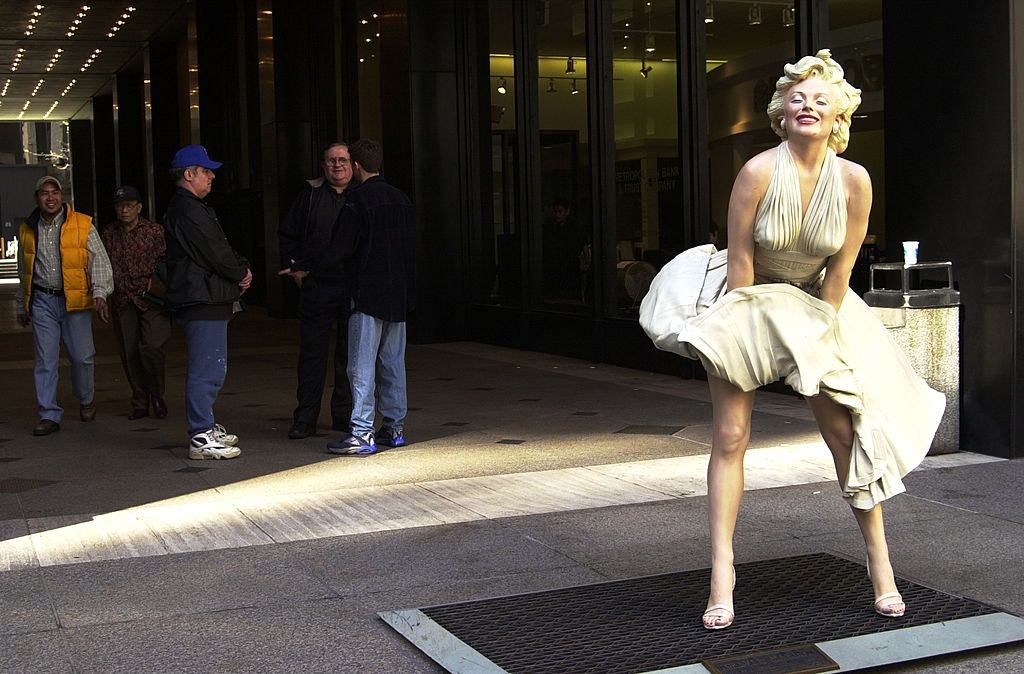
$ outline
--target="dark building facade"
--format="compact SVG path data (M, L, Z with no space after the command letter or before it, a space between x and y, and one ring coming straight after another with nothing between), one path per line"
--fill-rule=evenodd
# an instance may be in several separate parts
M256 301L282 317L294 311L295 291L277 278L277 226L304 180L318 173L319 148L334 139L379 138L385 147L384 174L414 198L419 218L420 295L410 334L420 342L470 339L697 377L699 367L655 350L637 325L638 305L654 273L677 252L717 237L719 247L727 246L726 211L732 180L745 159L777 142L763 113L783 64L827 46L863 94L846 157L869 168L876 193L869 233L852 285L864 291L870 261L901 258L901 240L920 240L923 260L952 260L962 300L962 448L1003 456L1024 453L1024 370L1020 300L1024 268L1022 172L1024 156L1024 0L1000 0L969 11L970 30L948 17L963 14L962 3L811 0L754 3L743 0L341 0L202 0L182 7L92 103L91 113L69 122L78 208L89 212L119 183L139 184L155 217L160 217L171 190L164 169L176 146L199 141L224 162L211 198L234 243L256 262Z

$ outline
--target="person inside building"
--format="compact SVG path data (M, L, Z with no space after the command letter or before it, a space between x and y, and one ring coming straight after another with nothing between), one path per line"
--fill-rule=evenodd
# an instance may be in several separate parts
M103 322L109 322L109 311L106 300L112 289L112 273L109 259L90 217L77 212L63 202L63 187L56 177L45 176L36 183L35 195L37 207L20 227L18 255L19 288L16 297L16 316L22 326L32 325L35 358L34 371L39 419L33 430L35 436L46 436L59 430L64 411L57 401L58 373L61 341L65 346L71 366L72 390L80 405L79 416L82 421L91 422L96 418L94 371L95 350L92 329L92 311L94 307Z
M155 273L159 284L166 246L163 227L141 215L143 207L142 197L136 188L128 185L116 188L112 203L117 220L104 227L103 240L113 268L114 290L110 303L120 357L132 394L131 406L128 419L135 420L149 416L151 410L154 417L162 419L168 415L164 398L165 380L165 345L171 333L170 316L152 292Z
M189 145L178 150L171 162L171 176L177 186L164 217L168 282L167 299L171 309L184 328L188 353L186 380L186 416L190 438L189 457L194 460L235 458L240 455L239 438L215 421L214 405L227 375L227 327L242 293L251 286L252 276L248 261L231 247L213 209L203 201L212 190L215 172L223 163L212 160L202 145Z
M734 564L733 538L743 490L743 457L749 441L755 388L780 378L805 397L834 460L841 491L852 508L867 548L867 568L874 591L873 610L891 619L903 616L906 608L896 584L885 537L881 502L905 490L902 480L926 455L944 409L945 397L927 387L893 343L882 324L847 284L867 228L872 199L870 178L863 167L837 157L848 145L851 119L860 102L860 92L845 81L843 70L826 49L786 66L767 111L773 128L784 142L751 158L741 169L733 187L728 214L728 250L718 253L708 244L682 253L659 274L641 308L641 324L659 347L701 360L708 374L713 410L713 430L708 485L712 569L709 597L702 624L709 630L728 628L734 621L733 590L737 580Z
M551 216L544 221L542 236L543 287L545 300L570 300L574 302L585 302L586 276L590 269L591 253L589 237L577 218L573 215L571 203L566 199L560 197L554 199L551 204Z
M353 173L348 144L333 141L322 152L322 177L309 181L296 197L278 234L282 268L279 274L289 276L298 284L300 291L298 314L300 330L298 364L297 404L288 433L289 439L303 439L316 432L325 382L325 374L332 330L336 329L333 388L331 398L332 428L339 431L348 431L352 400L347 373L347 324L350 296L343 268L324 261L335 259L327 253L333 239L334 226L345 200L346 189L353 183Z

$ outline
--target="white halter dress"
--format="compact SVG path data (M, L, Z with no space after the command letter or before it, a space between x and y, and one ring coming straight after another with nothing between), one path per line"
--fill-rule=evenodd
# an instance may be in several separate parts
M707 372L748 391L780 379L804 396L824 394L850 410L855 438L844 494L855 508L866 509L906 489L901 479L925 457L944 410L945 396L929 388L911 367L882 324L855 292L848 290L839 311L817 297L827 258L839 250L846 237L847 203L837 156L829 149L806 213L802 214L799 175L785 141L778 148L773 177L756 213L754 227L754 285L725 293L727 252L706 244L680 254L659 272L641 306L640 323L658 348L701 361Z

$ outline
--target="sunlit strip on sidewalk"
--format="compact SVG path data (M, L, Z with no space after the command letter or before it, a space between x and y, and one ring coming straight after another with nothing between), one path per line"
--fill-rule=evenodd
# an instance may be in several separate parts
M52 517L0 522L0 553L0 571L271 544L427 526L651 502L706 495L707 454L624 463L511 474L482 476L296 494L254 495L250 492L225 501L224 494L211 489L209 501L203 501L204 492L191 494L189 503L149 504L107 514ZM821 442L748 450L745 465L747 490L834 481L834 471L828 451ZM973 454L961 453L926 459L925 469L997 460Z

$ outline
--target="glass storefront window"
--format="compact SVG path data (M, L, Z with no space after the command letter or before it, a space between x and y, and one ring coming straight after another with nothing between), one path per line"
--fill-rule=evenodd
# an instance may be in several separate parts
M477 299L486 303L505 306L522 306L522 245L516 210L516 84L514 76L513 9L510 0L489 0L489 72L491 141L491 217L489 223L485 218L482 242L480 272L483 276L477 294Z
M616 266L616 314L626 316L638 316L639 305L657 271L683 247L683 210L678 141L677 102L677 56L674 0L614 0L612 4L614 129L615 137L615 216L616 248L605 262Z
M862 91L862 101L852 120L850 144L842 156L864 166L872 178L873 200L867 236L852 274L850 284L853 289L862 293L868 289L870 264L880 259L878 251L885 251L885 180L883 47L882 34L882 0L829 0L829 34L828 45L834 57L844 68L847 80Z
M771 129L766 112L776 82L782 72L783 64L794 61L796 40L794 5L788 2L763 3L731 0L707 0L706 5L707 74L710 207L708 239L720 248L727 247L726 224L729 198L734 180L743 164L754 155L776 145L780 140Z
M534 83L538 90L541 197L543 212L532 214L530 235L539 238L540 246L532 245L539 257L530 262L540 267L539 304L545 308L576 312L589 311L593 304L593 279L591 254L592 226L588 136L586 38L586 3L575 0L547 0L539 5L537 36L538 81Z

